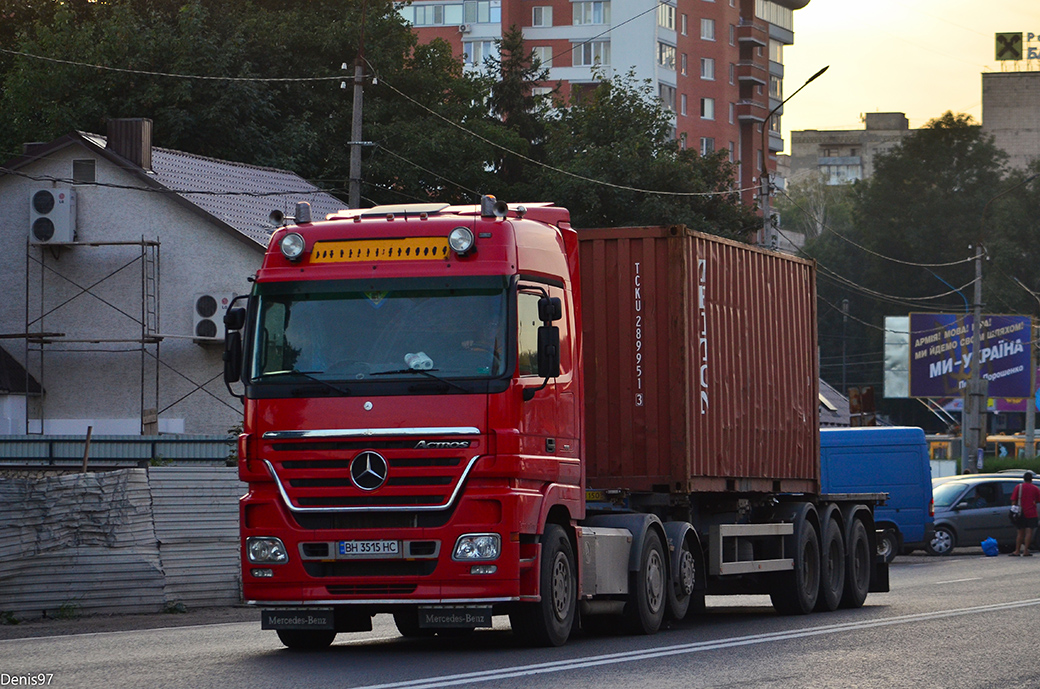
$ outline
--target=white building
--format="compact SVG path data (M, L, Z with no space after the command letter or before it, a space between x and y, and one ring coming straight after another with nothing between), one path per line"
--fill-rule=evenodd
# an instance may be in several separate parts
M152 146L150 119L111 120L106 137L77 131L45 144L26 144L24 154L0 166L0 235L11 250L0 257L0 285L6 298L0 302L0 345L8 356L0 356L0 434L82 434L91 426L95 434L224 434L241 420L241 404L226 391L222 378L222 313L234 296L247 293L271 232L267 217L274 208L291 217L298 201L309 201L317 219L346 205L290 172L216 160Z

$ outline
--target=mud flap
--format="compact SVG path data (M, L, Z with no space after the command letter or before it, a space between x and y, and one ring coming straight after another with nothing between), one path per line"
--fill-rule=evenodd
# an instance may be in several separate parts
M888 563L884 561L884 558L878 558L875 562L868 591L871 593L881 593L890 591L889 582L889 567Z

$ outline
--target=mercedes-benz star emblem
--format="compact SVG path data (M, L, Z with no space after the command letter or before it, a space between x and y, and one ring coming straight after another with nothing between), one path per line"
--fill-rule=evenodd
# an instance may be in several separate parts
M365 451L355 456L350 465L350 471L352 482L360 489L366 491L372 491L377 489L385 483L388 473L388 463L382 456L375 452Z

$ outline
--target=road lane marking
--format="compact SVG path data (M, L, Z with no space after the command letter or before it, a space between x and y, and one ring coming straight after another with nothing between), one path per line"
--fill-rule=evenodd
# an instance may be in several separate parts
M955 583L960 583L974 581L978 581L982 579L981 577L973 577L971 578L967 578L952 580L942 581L936 582L936 585L950 584Z
M892 617L881 619L821 626L798 630L775 632L631 651L520 666L506 667L488 670L426 678L416 678L403 681L358 687L357 689L434 689L523 677L672 656L816 636L868 629L1020 608L1040 606L1040 598L1020 601Z

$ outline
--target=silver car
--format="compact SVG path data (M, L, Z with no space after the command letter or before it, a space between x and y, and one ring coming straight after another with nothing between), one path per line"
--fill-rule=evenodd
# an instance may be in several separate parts
M992 537L996 539L1001 552L1011 552L1014 548L1017 530L1007 517L1011 503L1010 496L1016 485L1022 482L1020 476L992 474L988 475L963 475L953 479L933 479L934 521L935 532L931 541L925 545L927 552L933 555L948 555L955 547L977 546L986 539ZM1033 548L1037 548L1035 538Z

